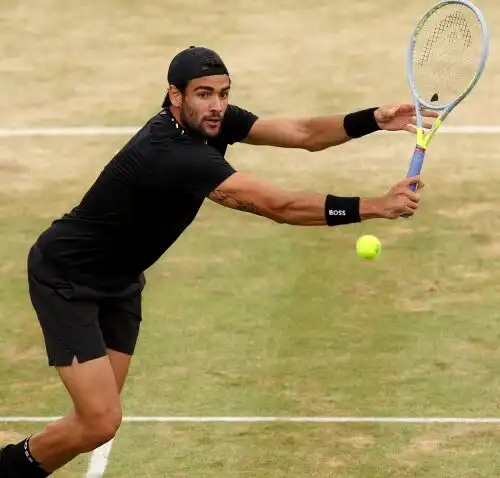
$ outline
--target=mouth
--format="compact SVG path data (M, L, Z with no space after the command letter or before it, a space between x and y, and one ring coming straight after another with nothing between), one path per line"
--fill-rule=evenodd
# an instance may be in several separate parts
M208 118L204 121L207 122L210 126L214 127L219 126L221 122L220 118Z

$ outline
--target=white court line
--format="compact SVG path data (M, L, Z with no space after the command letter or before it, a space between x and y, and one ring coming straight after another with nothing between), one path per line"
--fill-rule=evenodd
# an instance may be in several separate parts
M252 423L275 422L306 423L500 423L500 418L460 418L420 417L283 417L257 417L259 416L241 417L173 417L129 417L124 421L129 422L190 422L199 423L203 422L228 423Z
M133 135L138 131L139 127L121 127L115 126L107 127L91 126L89 127L51 127L29 128L0 128L0 137L18 137L41 136L91 136L114 135Z
M320 417L260 416L172 416L130 416L123 418L123 422L157 423L159 422L172 423L176 422L203 423L261 423L268 422L311 423L403 423L401 424L421 423L425 424L432 423L441 423L500 424L500 417L338 417L332 416ZM0 417L0 423L52 422L62 417Z
M138 126L77 126L73 127L54 127L10 128L0 128L0 137L21 137L44 136L94 136L111 135L115 136L126 135L133 135L139 130ZM439 134L496 134L500 133L500 125L476 125L454 126L443 126L439 129ZM401 134L401 132L383 132L383 134Z
M123 422L156 423L160 422L169 423L264 423L272 422L289 423L380 423L419 424L429 424L433 423L444 424L456 423L461 424L500 424L500 418L494 417L332 417L320 417L252 416L236 416L232 417L224 416L219 417L215 416L140 416L123 417ZM112 440L93 452L87 473L84 478L101 478L106 469L112 445ZM52 422L62 417L0 417L0 423L33 422Z
M92 454L88 470L84 478L101 478L103 475L106 469L113 442L111 439L110 441L96 449Z

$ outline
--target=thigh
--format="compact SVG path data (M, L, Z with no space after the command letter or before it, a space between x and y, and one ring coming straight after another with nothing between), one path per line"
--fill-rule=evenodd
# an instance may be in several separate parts
M131 355L116 351L108 348L107 351L108 357L112 368L118 389L120 393L123 389L129 369L132 357Z
M107 348L128 356L133 356L139 333L142 316L142 299L141 294L136 294L131 297L106 299L100 302L98 322Z
M70 366L76 357L77 362L82 363L98 358L107 356L105 343L99 326L98 317L99 308L96 302L82 300L68 300L63 297L52 287L41 282L30 273L29 280L29 290L31 301L35 310L43 332L50 366Z
M101 419L101 417L110 417L117 421L121 420L121 409L119 393L115 380L114 374L108 355L82 363L75 361L69 366L57 367L58 372L73 401L75 413L80 417L88 420L97 419Z

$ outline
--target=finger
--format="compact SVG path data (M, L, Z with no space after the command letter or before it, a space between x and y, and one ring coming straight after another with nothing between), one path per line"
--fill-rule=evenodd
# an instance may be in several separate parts
M401 113L406 113L406 114L410 113L415 112L415 105L413 104L402 104L398 106L397 107L397 111Z
M403 207L401 211L400 216L404 215L407 216L413 216L415 212L415 210L408 207Z
M417 203L420 201L420 193L418 192L418 188L412 189L407 186L398 186L397 190L395 191L396 195L405 197L406 198L405 200L411 201Z
M411 124L407 124L403 129L408 132L415 134L417 130L415 126Z
M412 191L411 189L405 189L403 193L409 200L415 203L418 203L420 200L420 193Z
M409 188L409 186L413 185L417 185L421 182L420 177L419 175L411 177L408 177L399 182L398 185L404 189Z
M418 209L419 205L418 202L410 201L408 201L405 205L405 207L407 207L413 210L414 210Z
M424 120L422 122L422 127L429 127L425 125L431 125L435 122L434 121ZM413 116L411 119L411 124L416 125L417 125L417 121L416 116Z
M439 112L437 111L425 109L421 111L422 116L427 117L431 117L436 118L439 116Z
M430 130L433 126L434 122L432 121L431 121L426 120L422 121L422 128L428 130ZM416 125L417 125L415 117L414 116L411 123L406 126L412 128L413 131L416 131Z
M407 196L407 198L409 194L417 194L416 197L420 198L419 191L426 185L417 177L415 178L407 178L396 185L393 189L393 193L398 194L403 194Z
M416 210L408 207L402 207L399 209L398 216L398 217L405 216L410 216L416 213Z

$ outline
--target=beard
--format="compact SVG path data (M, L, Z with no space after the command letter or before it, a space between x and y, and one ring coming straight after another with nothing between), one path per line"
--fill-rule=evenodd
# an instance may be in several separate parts
M197 120L197 116L195 111L185 104L184 103L180 110L180 117L182 124L187 132L192 136L203 139L208 139L216 137L220 134L222 121L222 116L220 117L218 126L214 127L210 127L208 123L205 123L206 119L215 118L214 116Z

